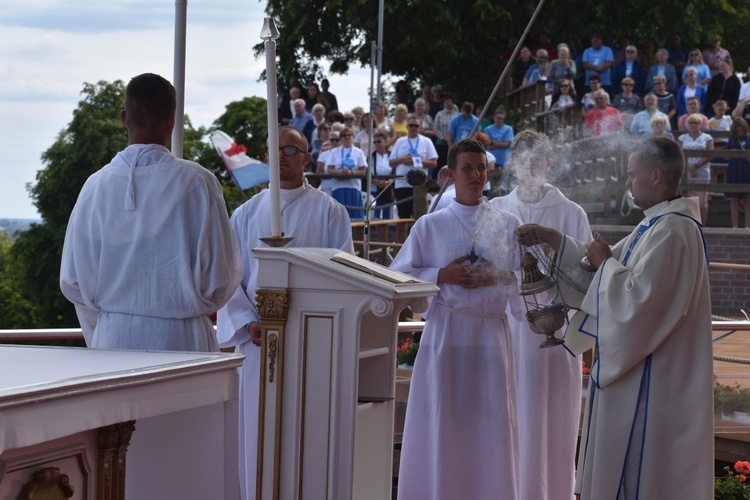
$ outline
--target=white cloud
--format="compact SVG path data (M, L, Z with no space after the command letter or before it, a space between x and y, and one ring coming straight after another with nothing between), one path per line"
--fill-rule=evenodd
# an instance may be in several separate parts
M70 121L79 101L84 82L128 80L133 76L148 71L173 79L174 1L84 0L3 0L0 20L4 43L0 44L0 190L0 217L21 218L38 217L24 186L33 180L41 165L40 157ZM255 60L252 48L259 40L264 5L255 1L240 4L226 0L189 0L188 7L185 108L194 126L208 126L223 113L226 105L247 96L266 96L266 84L257 80L265 66L264 59ZM358 105L366 105L370 70L353 69L348 76L330 75L331 91L336 94L341 108L346 110Z

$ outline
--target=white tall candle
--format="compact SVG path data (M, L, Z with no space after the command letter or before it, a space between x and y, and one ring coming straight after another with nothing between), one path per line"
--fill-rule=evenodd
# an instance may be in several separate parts
M276 52L276 44L274 40L265 40L264 44L266 57L267 103L268 127L268 140L267 144L269 167L269 181L271 217L271 238L282 238L281 225L280 190L279 157L277 102Z

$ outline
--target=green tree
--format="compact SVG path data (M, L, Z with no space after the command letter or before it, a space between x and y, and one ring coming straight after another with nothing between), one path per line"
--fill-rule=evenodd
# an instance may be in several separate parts
M23 284L15 258L11 251L14 244L9 233L4 232L0 234L0 329L9 329L30 328L34 327L36 310L33 304L25 294L26 288Z
M383 71L387 74L403 76L414 82L441 83L461 100L472 99L479 103L487 98L501 71L499 62L509 36L520 36L538 2L471 0L418 0L398 1L386 0L384 16ZM685 46L706 47L715 35L723 35L723 45L738 56L750 41L750 32L746 28L750 19L750 7L747 3L724 0L633 0L626 2L603 2L591 0L548 0L534 26L531 36L545 31L556 42L581 39L586 47L592 31L601 32L607 40L616 41L625 35L638 44L650 38L662 46L671 32L681 33ZM278 20L281 36L278 41L279 73L283 82L297 76L302 81L318 80L323 76L322 59L331 60L331 73L345 73L351 64L370 65L371 41L377 40L378 2L373 0L268 0L267 13ZM738 69L747 67L748 60L738 61L735 55L735 63ZM255 46L257 55L263 52L262 43Z
M34 224L20 236L12 250L29 293L38 310L36 318L37 327L73 327L78 325L73 306L62 295L59 289L59 268L67 223L81 188L89 176L111 160L117 152L127 145L127 134L118 117L124 101L124 85L122 81L110 83L101 81L95 84L85 83L82 92L83 98L74 112L72 121L59 134L56 141L42 154L42 161L46 166L37 173L36 182L28 186L31 197L44 221L39 224Z

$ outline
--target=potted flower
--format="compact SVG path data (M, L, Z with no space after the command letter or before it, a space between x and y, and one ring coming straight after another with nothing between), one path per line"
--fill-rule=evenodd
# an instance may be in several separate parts
M750 486L747 479L750 474L750 462L746 461L739 461L734 464L734 472L728 466L724 468L727 474L726 477L716 478L714 484L715 500L750 500Z
M416 358L419 347L419 343L415 342L412 337L409 337L397 347L397 364L400 366L407 366L412 367Z
M720 384L720 382L716 382L714 386L714 411L716 415L742 417L748 418L747 414L750 409L750 388L744 388L737 384L733 386Z

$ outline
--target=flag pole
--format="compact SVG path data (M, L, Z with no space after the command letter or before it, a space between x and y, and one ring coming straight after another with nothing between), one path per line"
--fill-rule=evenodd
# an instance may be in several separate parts
M178 158L183 158L184 133L184 112L185 90L186 32L187 6L187 0L175 0L175 22L174 55L173 81L177 96L175 115L175 124L172 131L171 146L171 150L174 156Z

